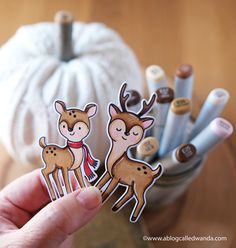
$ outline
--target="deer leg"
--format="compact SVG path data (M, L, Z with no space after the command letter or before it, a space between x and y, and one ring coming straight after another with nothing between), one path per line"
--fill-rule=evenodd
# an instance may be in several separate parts
M102 194L102 202L105 202L108 197L109 197L112 192L117 186L119 182L117 179L113 178L110 183L108 187L106 189Z
M134 185L133 190L134 188L134 192L137 198L137 202L131 215L131 221L135 222L137 220L143 209L145 204L144 194L145 192L145 188L141 187L139 187L136 185Z
M86 187L86 186L83 179L81 168L80 167L76 169L75 168L74 173L75 175L79 184L79 185L81 188Z
M69 173L67 168L62 168L62 172L63 178L65 185L67 193L71 193L72 192L70 186L69 177Z
M52 171L48 169L48 167L44 168L41 171L44 178L46 182L47 187L51 198L53 201L56 200L56 196L52 185L49 177L50 173L52 173Z
M104 173L100 179L95 185L100 191L101 189L111 178L109 173L107 172L105 173Z
M59 192L59 194L62 198L63 194L64 196L61 184L59 178L58 174L58 170L56 169L55 169L52 175L53 175L53 178L56 184L57 188Z
M129 186L128 189L128 191L124 193L120 199L116 202L112 208L113 211L117 211L121 209L133 196L134 192L132 186Z

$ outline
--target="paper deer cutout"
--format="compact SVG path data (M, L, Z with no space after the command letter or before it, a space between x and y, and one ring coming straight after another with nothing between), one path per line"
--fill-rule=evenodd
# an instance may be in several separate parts
M133 198L135 198L136 203L130 216L130 221L136 223L146 204L146 192L163 173L163 166L159 163L155 168L151 168L151 166L145 162L133 159L130 158L127 153L129 148L137 146L141 141L145 135L145 131L153 125L155 119L151 117L141 117L148 113L154 104L156 98L156 94L153 94L148 104L144 99L142 102L142 109L137 113L132 112L127 110L126 104L130 94L125 94L125 90L127 85L125 82L120 89L119 100L121 109L114 104L110 103L108 107L108 113L110 117L107 128L107 134L110 140L110 149L107 155L105 163L106 170L96 185L101 190L109 181L109 184L106 189L102 192L102 199L104 203L120 185L124 186L127 188L125 192L117 201L112 208L113 211L117 212Z
M71 188L69 175L69 171L73 171L76 178L81 188L82 187L86 187L83 174L84 174L89 183L93 181L98 177L94 171L98 169L100 162L92 157L91 151L83 141L89 135L91 128L90 118L94 117L97 112L97 105L93 103L87 104L83 110L72 108L67 109L65 103L61 101L55 101L55 109L59 115L58 124L58 130L61 136L66 140L67 144L63 147L52 144L47 145L45 141L45 137L41 137L39 141L40 146L43 148L42 155L42 159L45 165L45 166L41 171L46 183L51 199L54 200L57 198L53 188L53 184L49 176L52 175L56 186L56 190L59 196L64 196L60 178L58 172L61 170L64 183L67 193L72 192Z

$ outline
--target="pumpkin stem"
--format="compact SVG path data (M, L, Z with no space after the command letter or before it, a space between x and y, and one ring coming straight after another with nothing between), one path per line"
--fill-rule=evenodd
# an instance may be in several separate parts
M68 61L73 58L72 39L72 31L73 21L73 17L71 13L67 11L60 11L58 12L57 12L54 19L55 21L58 25L58 51L57 51L59 59L63 61Z

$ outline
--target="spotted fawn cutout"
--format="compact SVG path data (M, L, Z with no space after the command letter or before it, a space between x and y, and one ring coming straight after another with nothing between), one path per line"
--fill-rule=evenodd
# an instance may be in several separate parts
M120 108L114 104L110 103L108 107L108 113L110 117L107 127L107 134L110 140L110 148L105 161L105 171L99 180L96 185L101 191L105 184L109 184L102 193L102 201L105 202L120 185L126 187L126 191L117 201L112 208L113 211L117 212L131 200L134 198L136 202L129 219L132 222L136 222L143 210L146 204L146 192L163 173L163 168L161 164L157 164L156 168L152 168L148 163L130 158L127 153L130 148L138 145L145 136L145 131L153 125L155 119L151 117L142 117L150 111L156 99L156 94L153 94L148 103L144 100L142 102L142 109L137 113L132 112L127 110L127 101L129 97L129 93L125 94L125 90L128 84L124 83L121 87L119 97Z
M89 135L91 128L90 119L96 115L97 111L97 105L93 103L87 104L83 110L72 108L67 109L65 103L61 101L55 101L55 109L59 116L57 128L60 134L65 140L67 142L65 146L61 147L54 144L46 145L45 137L41 137L38 144L43 148L42 155L42 159L45 166L41 171L46 183L51 199L54 200L57 198L57 192L59 197L63 197L62 182L65 186L67 194L72 191L69 176L69 171L73 171L76 178L81 188L86 187L83 174L84 174L88 182L94 181L97 177L96 173L94 171L98 169L100 163L99 160L94 159L89 148L83 141ZM56 188L56 192L54 189L53 184L49 176L52 175ZM58 173L60 169L62 173L62 177L61 179Z

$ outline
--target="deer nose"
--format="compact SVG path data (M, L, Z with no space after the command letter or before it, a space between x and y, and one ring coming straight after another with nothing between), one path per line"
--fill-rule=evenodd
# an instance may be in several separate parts
M124 134L127 136L131 135L130 134L130 132L125 132Z
M73 128L68 128L68 131L71 132L73 131Z

